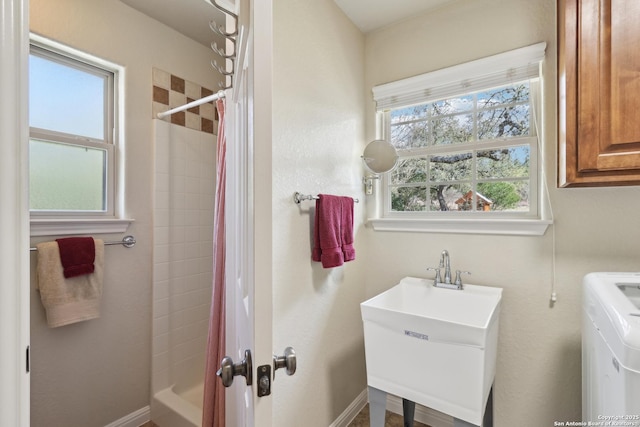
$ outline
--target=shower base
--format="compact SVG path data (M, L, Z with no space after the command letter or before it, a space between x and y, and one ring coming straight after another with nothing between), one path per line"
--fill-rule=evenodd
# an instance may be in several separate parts
M153 412L155 414L152 421L160 427L201 427L202 413L203 383L190 388L182 390L174 386L160 391L154 395L154 405Z

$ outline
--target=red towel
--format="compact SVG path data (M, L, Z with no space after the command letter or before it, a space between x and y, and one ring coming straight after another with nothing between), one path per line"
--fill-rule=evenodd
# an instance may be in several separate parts
M324 268L330 268L340 266L345 262L355 259L355 251L353 247L353 198L344 197L320 194L316 204L314 232L314 246L311 260L321 262Z
M355 259L355 250L353 246L353 222L354 200L350 197L341 197L342 205L342 220L341 224L342 244L342 249L345 262L351 261Z
M92 237L74 237L72 238L55 239L59 247L60 257L63 268L63 273L65 278L75 277L82 275L94 273L95 249L95 243Z

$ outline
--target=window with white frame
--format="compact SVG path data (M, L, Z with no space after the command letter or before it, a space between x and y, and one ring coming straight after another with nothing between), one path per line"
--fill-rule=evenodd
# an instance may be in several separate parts
M50 47L42 43L32 43L29 58L30 192L30 209L32 218L115 218L117 213L116 202L116 94L117 68L105 66L105 61L93 60L87 55L79 56Z
M540 219L538 116L540 92L540 65L544 55L545 43L535 45L399 81L375 87L373 91L385 139L395 146L399 156L398 166L383 178L383 216L387 218L458 219L491 218Z

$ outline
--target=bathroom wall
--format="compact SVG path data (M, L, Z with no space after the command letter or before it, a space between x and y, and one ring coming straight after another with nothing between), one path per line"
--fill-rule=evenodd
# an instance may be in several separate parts
M504 287L504 294L495 400L496 426L553 425L553 421L580 419L580 280L586 272L600 270L638 271L640 228L633 225L640 205L640 188L556 189L556 67L555 0L460 0L424 16L419 16L363 37L330 0L280 0L274 4L273 219L273 260L275 353L293 344L299 356L298 373L287 379L279 372L274 385L274 425L295 426L303 419L308 426L328 426L365 387L364 353L359 303L409 275L429 277L424 268L434 264L442 248L451 251L453 267L473 271L470 282ZM546 170L555 217L557 305L550 307L553 241L551 228L543 237L524 237L375 232L366 227L360 156L366 142L374 138L372 86L534 43L546 40L544 135ZM137 220L128 231L138 239L135 249L108 247L102 318L56 330L47 329L37 294L32 291L32 425L102 426L147 405L150 398L153 157L150 153L152 140L151 69L157 67L208 87L215 87L210 51L115 0L31 0L31 30L125 66L127 82L126 162L127 214ZM352 195L362 200L356 207L356 260L338 269L326 270L310 259L313 202L292 203L293 191Z
M101 318L50 330L46 325L42 306L32 284L31 347L32 351L31 392L31 426L65 426L74 427L103 426L149 405L151 363L152 249L153 245L152 214L153 151L152 102L152 68L156 67L206 87L217 88L217 76L208 63L213 56L209 49L115 0L30 0L30 27L33 32L116 63L125 67L125 137L123 151L125 158L126 215L135 220L127 232L137 238L136 248L126 249L115 245L105 249L105 279ZM106 240L120 240L122 235L99 235Z
M364 213L360 158L364 145L364 37L340 11L332 0L295 1L279 0L274 2L272 194L273 240L273 350L280 355L286 346L294 346L298 356L298 370L291 378L278 370L273 386L273 426L329 426L360 393L366 385L362 326L358 304L365 298L365 273L368 267L367 246L362 235ZM355 205L356 260L334 269L324 269L311 258L314 201L306 201L297 206L292 199L294 191L312 194L324 193L353 196L362 202Z
M374 137L374 105L369 91L373 86L542 41L547 42L543 102L545 171L555 218L554 226L541 237L490 236L367 231L370 245L365 276L367 295L371 296L391 286L404 276L432 277L424 268L436 264L441 249L448 249L452 258L452 267L473 272L468 282L504 287L497 372L495 383L495 426L549 426L555 421L581 420L581 279L589 271L637 271L640 267L640 229L637 225L637 213L640 208L640 188L556 189L557 115L556 102L556 2L552 0L479 0L474 1L458 1L424 16L418 16L366 36L367 140ZM553 231L556 241L556 288L558 300L553 308L549 304L553 273Z

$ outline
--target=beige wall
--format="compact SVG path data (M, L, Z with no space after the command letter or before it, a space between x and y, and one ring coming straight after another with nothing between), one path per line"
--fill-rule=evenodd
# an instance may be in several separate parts
M504 295L495 397L496 426L551 426L555 420L580 420L580 278L589 271L639 270L640 228L633 226L640 203L639 187L598 189L556 189L555 0L460 0L427 16L419 17L363 37L330 0L299 1L281 0L274 5L273 208L273 254L274 305L274 352L293 344L300 358L296 376L274 381L274 426L293 426L304 418L309 426L329 426L366 385L359 302L390 287L405 275L428 276L424 268L435 263L442 248L451 251L453 267L473 271L472 283L504 287ZM365 227L360 155L366 141L374 139L373 106L370 91L372 86L541 41L547 41L544 99L544 147L550 195L555 215L557 305L549 307L553 258L552 229L543 237L502 237L415 233L374 232ZM35 31L127 67L127 212L137 220L131 228L139 242L135 249L109 248L107 264L118 266L107 270L103 318L53 331L46 328L36 292L32 306L32 425L103 425L148 404L150 367L151 241L151 69L152 65L211 88L214 76L208 66L210 51L113 0L31 0L31 27ZM310 260L313 203L293 204L292 192L350 194L362 200L356 207L356 262L328 271Z
M274 385L274 426L306 426L326 427L335 420L366 386L362 324L358 305L365 297L364 274L368 264L365 244L362 238L364 207L362 202L355 207L356 260L334 269L326 269L310 259L314 202L293 203L292 196L295 191L311 194L323 193L349 195L363 200L361 180L361 155L364 144L364 37L342 13L332 0L297 1L279 0L274 3L273 179L272 191L273 209L273 264L274 352L281 353L289 344L295 348L299 359L298 372L289 379L279 370Z
M479 0L455 2L426 16L418 17L368 35L366 39L366 91L373 86L542 41L548 42L544 68L544 133L545 168L555 219L557 304L550 308L553 249L552 228L543 237L514 237L382 232L367 231L370 250L365 269L367 295L371 296L389 287L406 274L430 278L424 267L436 264L440 250L448 248L452 258L452 267L474 272L468 282L504 287L495 398L496 426L549 426L555 421L581 420L581 414L581 279L589 271L639 271L640 229L636 226L640 192L638 187L596 189L556 189L556 180L556 17L554 0ZM367 135L370 140L374 135L374 104L367 92Z
M152 189L153 167L152 136L152 67L156 67L206 87L215 88L217 76L208 64L213 54L208 49L115 0L30 0L30 25L31 31L121 65L125 67L125 98L126 214L136 220L127 231L138 239L135 248L106 247L104 292L101 318L55 329L47 328L42 306L32 284L31 346L32 350L31 397L32 426L103 426L148 405L150 396L152 240ZM119 240L122 235L100 235L107 240Z

